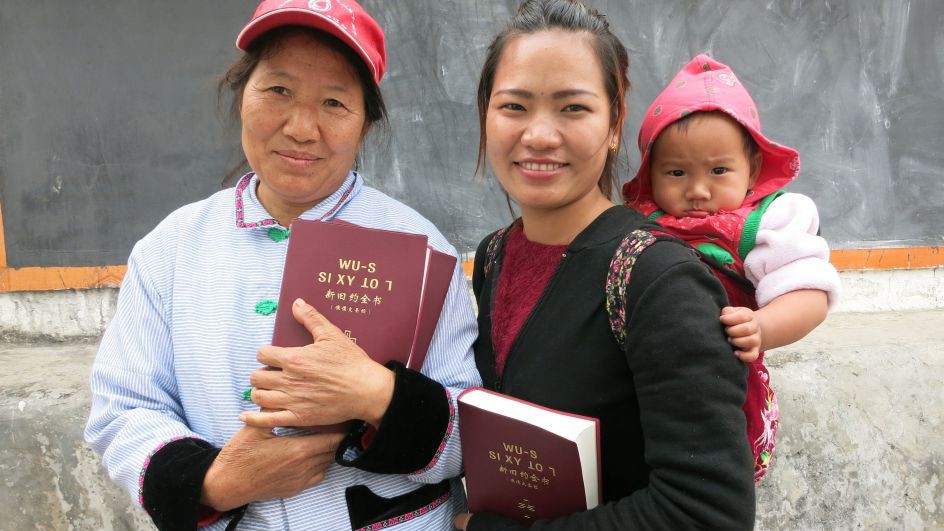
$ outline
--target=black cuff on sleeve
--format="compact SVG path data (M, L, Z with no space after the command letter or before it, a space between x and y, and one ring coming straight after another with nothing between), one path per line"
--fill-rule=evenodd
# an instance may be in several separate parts
M514 520L491 513L474 513L467 526L467 531L521 531L528 528Z
M341 466L350 466L370 472L389 474L403 474L415 472L425 467L432 461L444 438L450 422L450 409L448 397L442 385L416 371L407 369L399 362L390 362L386 366L395 372L395 385L391 402L380 426L367 448L362 448L362 440L366 425L360 422L338 449L336 460ZM351 448L360 451L353 459L345 456Z
M152 456L145 472L142 489L143 506L160 531L195 530L197 526L202 486L206 473L221 450L200 439L186 438L168 443Z

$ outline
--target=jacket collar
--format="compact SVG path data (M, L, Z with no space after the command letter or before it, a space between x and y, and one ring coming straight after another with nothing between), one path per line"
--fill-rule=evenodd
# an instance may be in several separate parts
M240 179L235 188L235 215L236 227L242 229L282 227L266 210L257 196L258 177L255 173L249 172ZM357 172L351 171L339 188L329 196L299 216L301 219L330 221L336 216L350 200L358 194L363 185L363 179Z
M650 223L640 214L634 210L624 205L616 205L606 210L602 213L582 231L578 235L568 247L568 252L578 252L585 249L605 244L617 238L621 238L633 230L640 228L647 228L643 225L651 225L650 229L658 229L657 225Z

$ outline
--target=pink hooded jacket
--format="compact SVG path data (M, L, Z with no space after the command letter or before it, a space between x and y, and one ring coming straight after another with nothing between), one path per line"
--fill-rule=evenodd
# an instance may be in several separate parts
M736 269L743 275L743 256L739 256L738 247L745 221L764 198L779 190L796 178L799 172L799 156L796 150L771 141L762 134L759 115L755 102L728 66L702 53L695 57L678 73L648 109L641 126L638 141L641 157L640 167L634 179L624 184L622 191L623 200L630 206L647 216L661 209L653 201L650 176L650 162L652 147L659 134L668 126L687 115L697 111L721 111L740 123L754 138L764 158L755 184L738 210L727 212L722 211L706 218L679 218L669 215L660 216L657 221L672 232L696 245L705 242L715 243L729 252L736 262Z

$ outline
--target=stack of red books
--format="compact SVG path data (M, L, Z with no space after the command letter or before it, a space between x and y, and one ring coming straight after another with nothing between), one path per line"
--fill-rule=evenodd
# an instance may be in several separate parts
M272 345L287 347L302 346L312 343L311 334L295 320L291 310L292 302L299 297L312 305L376 361L383 364L394 359L417 371L421 368L438 321L456 264L456 258L429 248L427 236L364 227L341 221L324 222L296 219L292 224L274 330Z

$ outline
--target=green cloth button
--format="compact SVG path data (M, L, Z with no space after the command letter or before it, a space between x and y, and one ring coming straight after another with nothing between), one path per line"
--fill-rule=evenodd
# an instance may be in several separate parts
M290 234L290 229L284 229L273 227L269 229L267 234L269 238L275 242L280 242L285 240L289 238Z
M273 313L277 310L278 302L270 300L266 300L256 304L255 308L255 312L261 315L267 316Z

